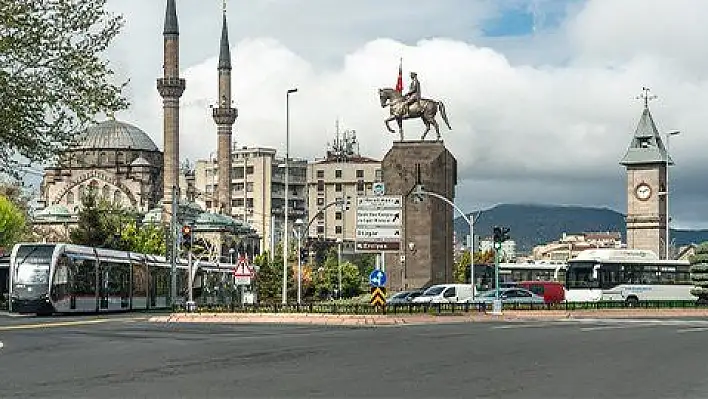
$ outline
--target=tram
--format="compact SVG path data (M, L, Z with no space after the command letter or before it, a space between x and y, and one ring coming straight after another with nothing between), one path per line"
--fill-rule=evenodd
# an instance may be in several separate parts
M165 309L171 306L169 302L171 265L164 257L61 243L22 243L14 246L10 256L9 279L9 311L15 313L51 314L56 313L92 313L156 309ZM232 283L233 265L196 261L192 268L193 293L196 300L206 301L208 296L219 292L224 293ZM182 259L177 262L177 288L176 303L185 303L188 287L188 263ZM230 296L220 298L228 303Z

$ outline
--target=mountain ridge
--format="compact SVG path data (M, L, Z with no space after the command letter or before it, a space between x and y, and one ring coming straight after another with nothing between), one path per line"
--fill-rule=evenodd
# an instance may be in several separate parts
M609 208L590 207L571 205L528 204L499 204L487 209L472 212L475 216L481 212L474 226L474 235L483 237L491 236L493 226L502 226L510 228L510 236L516 243L517 253L530 253L534 246L558 240L563 233L604 232L620 232L623 241L626 242L626 232L625 215ZM697 230L671 229L671 237L675 246L680 246L708 241L708 229ZM454 220L454 230L459 241L464 242L465 238L469 233L468 223L459 215Z

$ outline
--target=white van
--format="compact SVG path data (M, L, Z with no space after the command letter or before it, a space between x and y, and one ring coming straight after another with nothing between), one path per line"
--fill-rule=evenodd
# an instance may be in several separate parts
M425 290L423 294L413 299L413 303L463 303L472 298L473 296L473 290L471 285L467 284L440 284L438 285L434 285Z

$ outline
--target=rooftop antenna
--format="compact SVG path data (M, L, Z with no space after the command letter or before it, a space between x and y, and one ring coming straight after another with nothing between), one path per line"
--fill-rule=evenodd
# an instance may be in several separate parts
M648 93L652 90L651 89L647 87L642 87L642 94L638 95L636 98L637 99L643 100L644 104L644 108L647 109L649 101L654 100L658 98L656 95L651 95Z

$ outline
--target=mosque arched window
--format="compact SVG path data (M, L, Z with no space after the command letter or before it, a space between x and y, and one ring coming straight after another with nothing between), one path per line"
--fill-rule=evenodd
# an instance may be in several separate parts
M120 190L116 190L114 193L113 198L113 203L116 205L121 205L122 203L122 194Z
M102 197L107 200L109 199L110 191L110 187L107 185L105 185L102 190Z
M122 152L118 152L116 155L116 163L120 165L124 165L126 162L125 154Z
M66 196L66 199L67 205L73 205L74 203L74 196L73 192L69 191Z
M104 151L99 154L99 158L98 162L99 166L104 166L109 164L107 155Z

